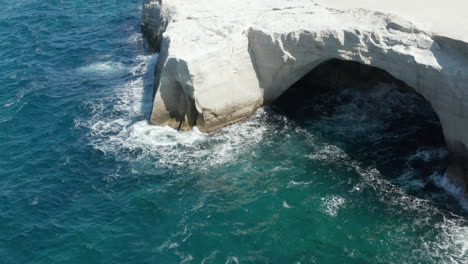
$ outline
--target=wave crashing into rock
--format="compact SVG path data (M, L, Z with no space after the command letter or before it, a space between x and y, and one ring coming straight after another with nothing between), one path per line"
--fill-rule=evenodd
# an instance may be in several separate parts
M360 7L370 7L357 1L353 9L331 7L319 5L317 1L295 0L288 1L274 0L241 1L227 0L223 1L145 0L143 7L142 30L154 50L161 54L155 73L155 94L150 123L189 131L196 125L200 131L210 132L243 119L253 114L258 108L273 102L296 82L324 62L335 59L347 61L382 69L414 90L428 100L439 117L452 160L447 173L466 190L468 181L468 67L468 37L440 27L432 31L399 16L384 12L365 9ZM458 0L460 8L467 5ZM394 5L403 5L402 1L397 1Z

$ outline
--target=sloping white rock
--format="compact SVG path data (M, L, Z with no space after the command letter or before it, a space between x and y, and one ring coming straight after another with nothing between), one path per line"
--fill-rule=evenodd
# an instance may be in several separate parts
M400 5L400 10L406 10L410 1L394 0L391 8L386 5L382 8L368 0L347 1L325 0L314 1L308 0L263 0L242 1L226 0L146 0L144 4L142 28L152 45L161 54L156 71L154 104L150 122L159 125L166 125L187 130L196 125L201 131L210 132L249 116L258 108L273 101L294 83L321 63L334 58L343 60L354 61L383 69L412 87L429 101L440 118L448 145L452 153L453 161L449 173L461 182L468 182L468 42L468 31L464 27L468 22L465 14L444 14L448 20L464 19L455 30L439 20L416 25L399 16L383 12ZM460 10L467 10L463 0L447 0L458 3ZM425 5L437 6L426 1ZM419 23L425 16L418 16ZM370 9L354 8L349 7L367 7ZM326 7L327 3L334 8Z
M397 0L387 1L365 0L315 0L318 4L343 10L359 7L387 13L393 13L415 23L424 30L434 35L439 35L468 42L468 31L461 27L468 22L468 1L462 0L446 0L442 1L428 0Z

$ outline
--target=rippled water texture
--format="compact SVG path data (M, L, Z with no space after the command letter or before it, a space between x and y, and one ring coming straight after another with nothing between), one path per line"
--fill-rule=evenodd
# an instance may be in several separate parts
M277 106L260 110L246 121L208 136L200 132L178 133L171 129L147 125L152 95L152 71L157 58L147 52L139 30L141 0L102 1L0 0L0 229L0 263L466 263L468 256L467 204L442 175L447 154L443 144L420 143L427 128L437 126L437 120L414 95L396 93L388 86L382 85L369 92L350 90L324 94L301 106L301 116Z

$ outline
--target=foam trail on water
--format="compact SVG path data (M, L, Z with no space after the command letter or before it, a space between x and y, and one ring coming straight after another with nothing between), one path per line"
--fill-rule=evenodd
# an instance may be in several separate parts
M409 194L399 186L389 181L374 167L367 167L352 159L339 147L322 144L318 149L317 154L309 156L312 159L334 164L340 163L347 167L352 168L359 174L362 180L355 185L349 192L351 193L356 192L361 193L365 190L373 190L380 201L386 204L393 205L402 210L410 212L414 222L410 229L418 229L428 225L435 230L440 235L435 240L430 236L421 238L426 248L423 249L424 254L428 254L430 259L437 260L441 258L450 259L450 263L462 263L468 256L468 228L465 218L452 214L450 219L444 216L442 221L435 224L430 220L439 215L443 215L440 209L435 206L430 200L418 198ZM337 195L330 195L321 199L322 203L321 209L324 213L334 217L338 215L339 209L345 205L345 199ZM439 186L454 194L457 198L464 197L459 193L460 189L455 187L445 176L434 174L431 178ZM432 161L435 157L444 156L444 150L438 149L430 150L422 150L417 152L414 156L422 157ZM463 207L466 201L459 201Z

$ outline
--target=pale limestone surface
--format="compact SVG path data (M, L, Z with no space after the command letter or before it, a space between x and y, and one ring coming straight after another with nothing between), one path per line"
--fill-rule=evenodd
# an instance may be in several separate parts
M436 35L440 35L468 42L468 28L466 27L468 20L468 1L464 0L445 0L441 1L431 0L394 0L390 1L374 0L316 0L316 2L322 5L343 10L355 8L364 8L377 11L396 14L416 24L422 29Z
M459 180L467 182L468 144L468 35L466 15L459 11L444 15L449 22L445 23L439 18L431 20L431 13L421 15L416 13L418 0L393 0L392 4L370 4L370 0L345 1L331 0L254 0L250 1L218 0L189 1L185 0L146 0L143 7L142 30L160 55L156 71L154 104L150 122L159 125L166 125L187 130L196 125L201 131L210 132L247 117L260 107L273 101L294 83L321 63L334 58L358 62L383 69L412 87L429 101L440 118L448 145L452 153L453 165L449 171ZM441 11L446 3L455 2L463 9L463 1L447 0L439 5ZM409 17L417 20L416 24L408 21ZM435 10L437 4L428 4ZM457 19L464 20L456 24Z

